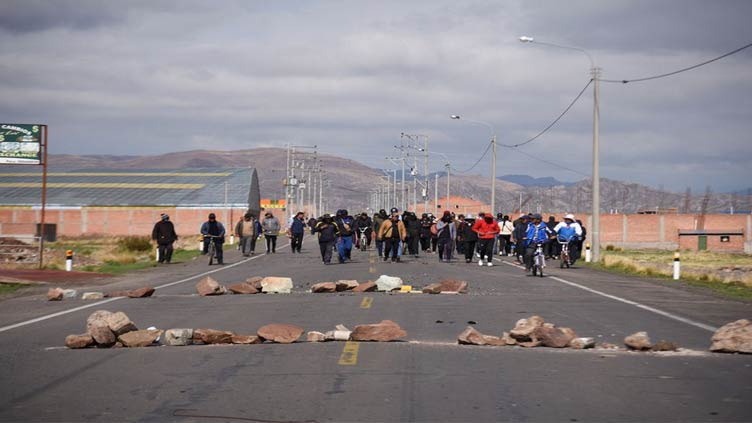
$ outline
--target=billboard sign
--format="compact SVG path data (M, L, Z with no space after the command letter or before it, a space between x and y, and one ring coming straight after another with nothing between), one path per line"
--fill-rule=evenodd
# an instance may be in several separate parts
M0 124L0 164L33 164L38 165L42 163L41 125L25 124Z

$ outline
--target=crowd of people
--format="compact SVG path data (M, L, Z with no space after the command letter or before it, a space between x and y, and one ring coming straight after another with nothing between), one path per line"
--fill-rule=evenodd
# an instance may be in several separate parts
M478 213L477 217L471 214L456 214L445 210L440 217L425 212L419 217L412 211L401 212L393 207L388 214L384 209L370 216L365 211L353 217L346 209L338 210L334 216L326 214L318 218L310 217L306 220L305 213L299 212L287 222L286 233L293 253L301 253L305 232L309 231L316 236L323 264L331 264L335 250L338 263L344 263L352 259L352 250L357 246L367 251L374 242L376 252L383 261L400 262L405 255L419 258L421 254L436 254L440 262L452 262L456 255L468 263L476 262L481 266L493 266L494 255L512 256L529 271L537 246L541 245L547 259L558 259L563 245L567 244L569 265L580 258L586 231L581 221L567 213L559 223L553 215L544 223L541 214L522 214L513 220L505 214ZM250 211L235 225L233 234L239 238L238 248L245 258L255 254L257 240L264 236L267 255L276 253L277 239L282 231L282 223L268 210L260 220ZM203 254L208 252L210 243L214 243L217 262L223 264L223 246L227 231L211 212L199 230L203 237ZM152 230L152 238L159 246L160 262L171 262L172 245L178 238L168 215L163 214Z

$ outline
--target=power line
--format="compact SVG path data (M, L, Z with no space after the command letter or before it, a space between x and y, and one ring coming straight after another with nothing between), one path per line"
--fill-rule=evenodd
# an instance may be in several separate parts
M627 80L628 79L616 80L598 79L603 82L616 83L620 83L625 84L631 82L639 82L657 79L667 77L698 68L737 53L752 46L752 42L743 46L730 52L698 64L671 72L663 74L647 77L633 79Z
M481 162L488 152L491 146L491 142L490 141L486 149L480 158L476 161L474 165L468 169L463 171L457 171L457 173L466 173L471 171L472 170Z
M515 152L526 156L534 159L548 164L559 168L564 170L578 174L582 176L588 177L591 175L572 169L554 162L548 161L539 157L534 156L521 150L509 147L506 147Z
M527 144L532 142L541 136L554 126L571 108L574 104L578 101L585 91L593 81L591 78L587 83L577 95L574 99L564 110L558 117L547 126L543 130L533 137L523 142L516 144L511 145L503 144L498 144L501 146L511 148L516 148Z

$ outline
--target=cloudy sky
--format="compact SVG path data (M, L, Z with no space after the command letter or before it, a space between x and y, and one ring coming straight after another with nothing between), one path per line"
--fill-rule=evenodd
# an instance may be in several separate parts
M538 41L583 48L589 52L606 79L630 79L666 73L710 59L752 42L752 1L660 0L634 1L214 1L4 0L0 5L0 94L0 115L5 123L45 123L50 125L50 152L81 154L151 154L194 149L226 150L290 144L317 144L321 150L385 168L402 133L429 135L430 149L447 154L458 171L469 169L480 157L493 131L484 125L448 119L453 114L492 125L500 144L516 144L534 136L558 116L589 80L590 61L578 51L518 42L519 35L533 36ZM751 48L712 64L671 77L631 84L601 83L601 176L682 191L689 186L700 192L709 184L716 191L746 189L752 185L752 52ZM574 181L592 173L592 85L557 125L534 142L517 149L499 148L497 174L520 173ZM488 155L470 174L491 172ZM440 169L442 159L436 155L431 169ZM559 169L529 156L560 164Z

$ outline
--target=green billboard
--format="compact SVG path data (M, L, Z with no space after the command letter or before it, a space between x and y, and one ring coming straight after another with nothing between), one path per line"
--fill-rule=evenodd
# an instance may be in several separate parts
M42 133L41 130L41 125L29 124L0 124L0 164L41 164L42 147L41 142Z

